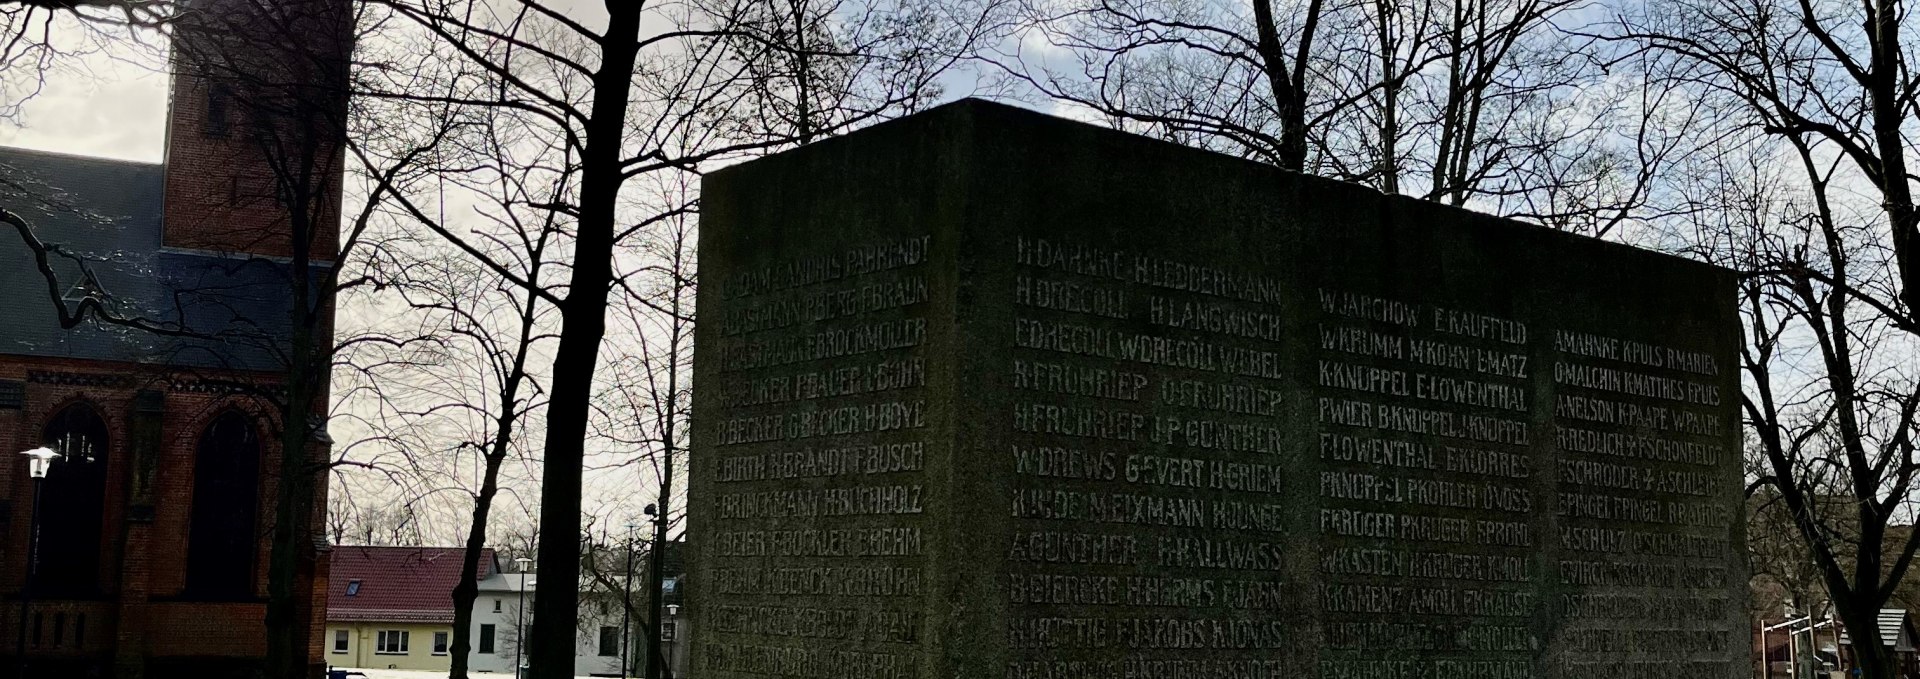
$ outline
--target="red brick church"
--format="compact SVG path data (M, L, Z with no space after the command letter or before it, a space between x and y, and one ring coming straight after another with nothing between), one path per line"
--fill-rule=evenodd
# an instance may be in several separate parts
M0 484L0 663L0 673L45 677L251 677L265 673L268 565L281 457L276 411L265 398L286 375L284 357L294 326L286 159L272 160L262 138L288 139L286 121L243 99L260 83L316 71L256 49L218 69L194 62L193 49L176 49L164 163L146 164L0 147L0 204L30 219L59 282L51 287L28 245L10 228L0 229ZM340 171L338 134L330 134L309 149L308 186L319 188L311 218L312 276L324 275L337 248ZM307 666L320 668L326 570L324 545L302 538L299 618L308 623ZM90 298L117 314L187 331L173 337L96 321L62 329L52 298L57 293L70 309ZM235 10L275 13L306 2L330 12L348 7L346 0L191 0L186 11L231 19ZM62 453L43 480L37 513L24 452L44 445ZM284 30L319 42L316 60L343 60L346 31ZM309 534L318 540L325 502L325 471L308 467L318 486ZM323 429L313 434L309 458L325 460L328 442ZM37 559L28 588L28 545L38 516ZM330 114L344 112L343 97L316 105ZM314 303L314 314L330 318L329 300Z

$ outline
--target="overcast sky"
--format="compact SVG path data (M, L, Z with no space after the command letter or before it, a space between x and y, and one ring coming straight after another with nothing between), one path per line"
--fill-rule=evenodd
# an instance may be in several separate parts
M163 159L169 82L163 46L154 43L155 35L148 34L136 41L108 41L113 53L99 53L60 62L41 93L28 101L17 121L0 118L0 145L160 163ZM595 3L576 0L558 0L557 5L571 8L575 16L593 25L603 17ZM973 95L974 83L971 74L956 73L945 79L948 97ZM1056 115L1097 121L1097 117L1053 102L1037 107ZM1057 51L1035 41L1022 41L1029 59L1057 56ZM55 38L61 45L83 47L95 40ZM70 25L65 34L74 35Z
M0 145L145 161L158 162L163 155L168 81L156 50L143 50L138 53L109 55L97 54L61 64L61 68L49 74L45 90L27 102L18 120L0 120Z

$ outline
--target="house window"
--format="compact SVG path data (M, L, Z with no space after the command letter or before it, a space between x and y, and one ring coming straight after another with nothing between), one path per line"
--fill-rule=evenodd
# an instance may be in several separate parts
M611 626L600 626L599 631L598 656L615 656L619 654L618 646L619 628Z
M66 627L66 612L56 612L54 616L54 624L52 638L52 647L59 648L63 646Z
M80 613L76 615L74 627L74 635L73 642L76 647L80 647L84 646L86 626L86 613Z
M675 640L677 622L663 622L661 625L661 642L668 642Z
M492 608L493 612L498 613L502 611L502 599L497 598L492 601Z
M495 652L495 642L496 626L492 624L482 624L480 627L478 643L479 647L478 652L482 654L491 654Z
M405 630L382 630L377 633L376 646L376 654L404 654L408 653L409 640L410 632Z
M350 580L346 589L345 595L350 597L357 596L362 582L358 580Z
M450 632L439 631L434 633L432 654L437 655L446 655L448 651L449 638Z
M335 631L334 635L333 648L333 653L346 653L349 649L349 634L348 630L343 629Z

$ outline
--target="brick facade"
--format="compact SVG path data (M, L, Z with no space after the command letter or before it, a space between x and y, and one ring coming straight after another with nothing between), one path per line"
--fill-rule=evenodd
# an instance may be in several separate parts
M164 363L173 359L104 360L0 349L0 441L13 448L0 448L0 658L11 664L19 634L27 632L26 676L77 679L96 677L217 679L261 676L266 648L267 567L281 455L273 405L221 385L273 385L282 378L272 370L221 370ZM271 116L246 114L247 105L212 94L212 87L244 88L245 77L212 76L178 50L170 118L159 215L144 228L158 228L159 251L212 260L252 256L281 262L292 253L289 218L261 137L288 138L247 128ZM63 581L85 580L91 588L85 595L43 593L37 582L21 627L33 484L17 451L40 447L51 419L72 404L86 404L104 423L104 493L98 528L96 573L60 575ZM202 442L215 418L241 412L258 436L251 580L211 597L188 586L196 503L214 500L195 497ZM338 141L323 133L309 146L315 169L313 258L324 264L337 250L341 174ZM311 543L303 547L309 639L307 656L313 675L322 667L327 565L323 537L327 475L318 472ZM218 11L222 6L281 7L309 3L325 12L348 13L347 0L302 0L262 5L250 0L192 0L197 9ZM300 133L339 129L332 124L306 127ZM323 460L329 451L317 442L311 455ZM44 529L40 543L43 557L50 541ZM53 346L40 340L8 346ZM21 329L0 326L0 332L24 335ZM256 308L273 306L264 298L254 300Z
M162 226L164 247L282 257L291 257L289 215L278 201L279 183L262 153L261 142L245 131L247 113L233 84L227 85L227 131L221 135L209 120L209 108L213 101L211 78L185 72L176 78L169 122L170 137L165 163L165 219ZM322 160L325 180L314 185L323 201L313 209L316 224L338 225L342 178L340 148L331 144L314 150ZM314 258L327 261L338 248L336 227L313 234Z
M219 676L221 666L248 675L265 652L263 635L272 492L280 470L270 406L249 397L225 393L205 373L178 373L151 366L84 360L0 356L0 384L24 384L25 397L18 407L0 407L0 437L18 451L38 447L46 421L73 402L91 405L107 421L107 499L100 536L99 596L86 599L35 598L29 614L41 616L40 636L28 638L34 676ZM261 488L252 579L245 599L199 602L185 589L196 454L200 437L213 418L237 408L256 422L262 437ZM24 578L31 490L23 464L7 459L0 467L0 517L5 564L0 589L16 602ZM19 634L17 607L9 606L0 625L0 639L9 657ZM144 451L133 421L144 416L160 420L158 445ZM324 583L316 583L311 657L320 658L319 630L324 618ZM65 621L64 642L54 646L53 619ZM272 375L225 375L222 379L270 380ZM325 490L315 502L316 517L325 514ZM76 629L84 614L84 638Z
M264 4L254 0L190 0L196 18L177 32L165 175L163 247L284 257L293 255L287 200L294 193L313 201L302 211L316 226L308 239L316 259L327 260L336 252L344 150L339 140L345 123L346 50L351 47L351 4L343 0L286 0ZM277 40L286 35L306 36L308 44L284 45ZM254 23L266 23L267 29L250 30Z

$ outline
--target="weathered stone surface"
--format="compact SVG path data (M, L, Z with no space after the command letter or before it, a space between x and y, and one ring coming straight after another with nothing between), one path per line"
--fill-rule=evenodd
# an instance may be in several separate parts
M690 579L695 678L970 679L1464 679L1738 677L1747 671L1733 278L1722 270L971 100L713 174L704 187L690 535L696 554Z

